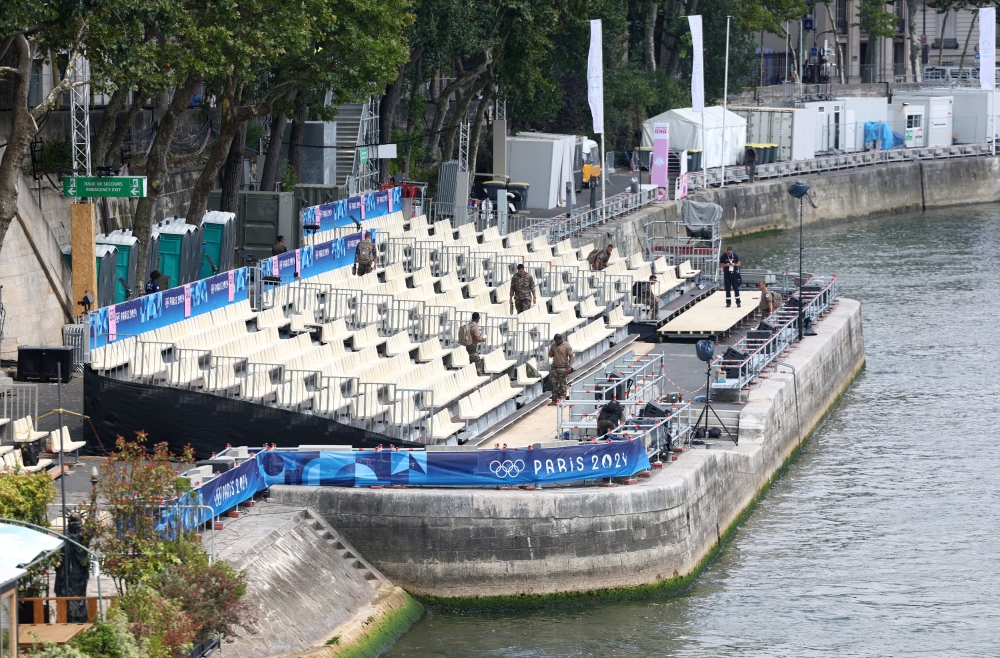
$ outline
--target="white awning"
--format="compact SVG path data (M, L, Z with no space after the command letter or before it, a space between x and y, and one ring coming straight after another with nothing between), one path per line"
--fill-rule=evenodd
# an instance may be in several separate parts
M63 545L63 540L29 528L0 522L0 582L7 583L20 577L24 572L21 566L29 564L41 555L54 551Z

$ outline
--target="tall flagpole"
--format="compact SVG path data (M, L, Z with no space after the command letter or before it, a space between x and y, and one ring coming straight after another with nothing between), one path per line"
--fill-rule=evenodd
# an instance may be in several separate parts
M602 207L601 217L603 222L607 219L606 196L606 177L607 161L605 149L604 124L603 63L602 34L602 20L590 20L591 30L591 36L588 63L588 100L592 114L594 133L601 133L601 163L600 168Z
M701 127L702 145L701 154L702 160L703 186L707 186L707 157L708 147L705 132L704 80L702 15L688 15L688 19L692 40L692 63L691 84L692 112L701 114Z
M722 126L722 141L721 186L724 187L725 183L726 137L726 119L728 103L728 75L729 53L730 23L730 16L727 16L726 48L725 61L724 88L724 94Z
M980 37L980 88L991 92L991 125L990 129L994 135L990 135L991 147L991 154L996 156L996 138L997 134L996 119L996 49L995 45L996 31L996 7L985 7L979 9Z

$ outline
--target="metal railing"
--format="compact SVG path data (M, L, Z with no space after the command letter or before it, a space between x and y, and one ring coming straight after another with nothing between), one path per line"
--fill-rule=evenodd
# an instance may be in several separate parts
M741 390L759 377L760 373L798 338L798 295L803 295L803 316L810 322L814 322L831 307L836 297L837 285L836 275L824 280L810 275L805 284L778 309L762 321L773 329L768 337L742 337L731 346L745 357L738 359L726 358L725 354L716 356L712 362L713 369L718 373L711 385L712 390Z
M992 155L992 144L982 143L947 146L881 150L839 154L819 157L807 160L771 163L757 165L754 178L760 180L805 175L899 162L942 159L960 157L975 157ZM718 186L722 184L722 175L720 167L704 171L688 172L689 187L693 189ZM732 166L725 169L725 180L727 184L743 183L749 181L746 166Z
M13 383L0 387L0 398L2 398L2 418L8 419L1 429L4 444L14 443L13 429L15 422L30 415L33 419L38 417L38 406L39 384Z

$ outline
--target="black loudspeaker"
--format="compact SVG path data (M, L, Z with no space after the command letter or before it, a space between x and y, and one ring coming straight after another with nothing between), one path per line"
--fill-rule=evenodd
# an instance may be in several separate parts
M17 378L20 382L36 379L42 382L56 381L61 368L62 382L69 383L72 374L73 360L73 346L18 346L18 355Z
M617 399L620 401L626 399L626 391L627 383L622 378L622 376L616 373L610 373L605 381L599 380L594 384L604 390L603 393L599 392L595 394L595 400L608 400Z
M738 379L740 375L740 369L737 365L737 367L726 367L726 379Z
M767 331L772 333L775 331L775 327L764 321L761 321L758 325L756 329L758 331Z
M767 331L748 331L746 335L747 340L767 340L771 338L773 332Z
M732 361L741 362L747 359L748 355L744 352L738 350L732 347L728 347L726 351L723 356L723 361Z
M645 405L642 412L641 417L648 418L664 418L672 414L672 410L670 406L650 402Z

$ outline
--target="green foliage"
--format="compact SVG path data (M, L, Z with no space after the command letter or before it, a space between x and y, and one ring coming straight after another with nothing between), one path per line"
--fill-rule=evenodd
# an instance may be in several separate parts
M104 571L114 579L120 593L150 579L168 565L178 561L178 548L188 539L181 528L170 528L173 532L158 530L158 508L163 502L177 498L189 489L184 480L177 477L172 462L192 462L190 447L180 456L172 454L164 443L157 444L148 452L143 443L147 438L144 433L138 433L139 441L133 442L117 437L117 448L103 468L103 473L97 490L92 494L91 511L85 522L85 532L93 546L101 550L105 558ZM103 523L98 514L97 503L98 497L105 504L110 518Z
M886 37L895 37L897 20L894 13L886 9L887 5L879 0L859 0L857 7L858 22L854 24L871 37L877 36ZM933 6L932 1L927 4Z
M46 472L34 474L23 473L0 475L0 517L23 521L47 527L49 525L46 514L48 504L54 500L55 494L51 479Z
M162 596L154 589L145 585L140 585L127 593L118 600L118 604L129 620L136 620L131 623L131 631L139 641L143 655L153 658L171 658L180 651L190 648L197 634L197 624L189 613L185 612L179 602Z
M255 622L246 603L242 599L246 591L246 575L235 570L225 562L217 560L210 566L208 557L199 545L187 544L178 554L179 561L164 568L150 583L161 595L177 602L196 624L199 635L218 634L225 638L233 636L237 628L250 628Z
M62 645L48 644L41 651L30 653L35 658L94 658L94 654L88 654L71 645Z
M53 174L62 169L72 169L72 145L69 140L59 137L53 137L41 141L41 148L36 151L36 157L40 167L40 171ZM26 175L32 175L32 161L26 157L23 170Z
M297 176L288 159L283 160L281 175L281 180L282 190L287 191L293 191L297 183Z
M135 637L130 631L128 617L122 610L114 607L107 621L96 621L91 628L72 640L71 645L86 655L95 658L143 658L143 654Z

